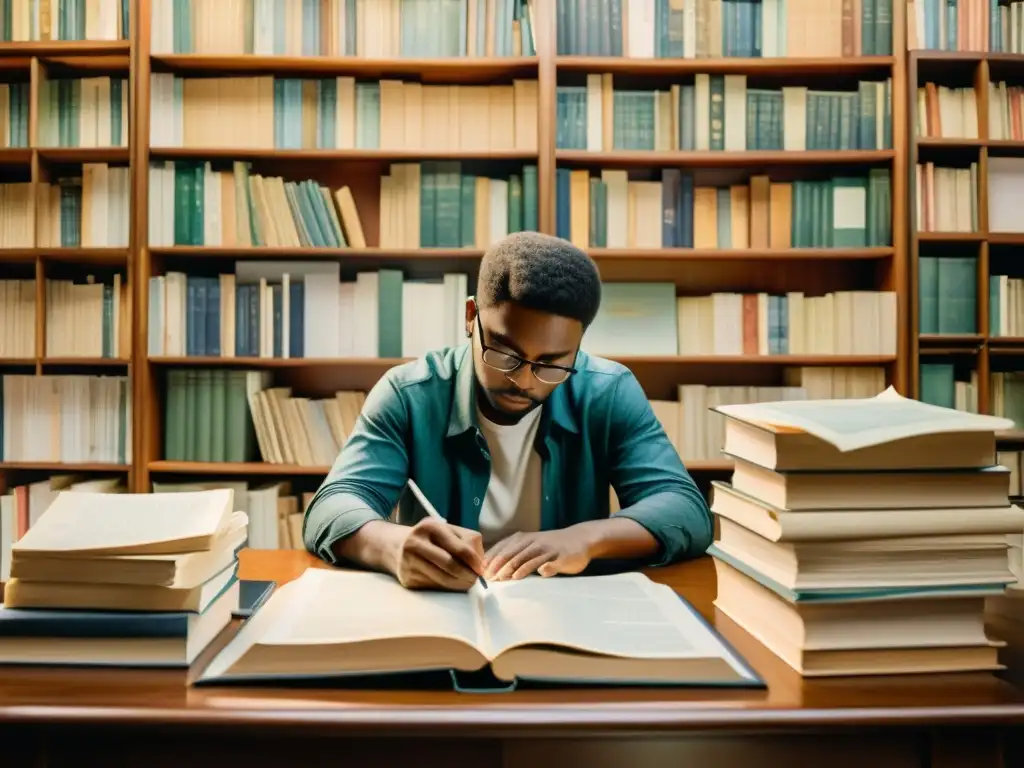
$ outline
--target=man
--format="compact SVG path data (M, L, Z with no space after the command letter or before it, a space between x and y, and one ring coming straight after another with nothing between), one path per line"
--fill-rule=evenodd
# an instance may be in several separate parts
M466 301L465 330L470 342L391 369L370 391L357 425L309 507L304 520L304 545L327 562L343 561L391 573L406 587L467 590L480 575L492 580L580 573L589 566L664 564L704 553L711 540L711 518L706 504L658 422L639 383L626 367L580 351L583 334L598 312L601 290L599 272L589 256L566 241L532 232L513 234L490 249L482 259L476 296ZM411 477L447 522L427 515L411 526L387 521ZM609 517L609 482L616 492L622 510Z

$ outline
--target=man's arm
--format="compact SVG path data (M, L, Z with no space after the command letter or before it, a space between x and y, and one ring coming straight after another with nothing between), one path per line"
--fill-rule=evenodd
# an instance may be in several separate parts
M369 392L354 430L306 511L303 526L303 539L307 549L329 563L344 559L378 570L394 571L393 555L396 544L405 534L404 528L387 523L387 519L406 486L408 475L408 457L406 446L408 415L405 403L389 377L384 376Z
M620 377L610 405L609 425L610 480L622 508L608 520L584 524L590 527L591 551L595 558L626 559L643 558L653 565L663 565L704 554L713 537L712 517L704 498L685 469L676 450L666 435L638 381L631 372Z

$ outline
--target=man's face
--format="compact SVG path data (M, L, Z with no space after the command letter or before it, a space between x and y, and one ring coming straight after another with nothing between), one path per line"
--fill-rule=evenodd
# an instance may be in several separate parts
M506 302L478 311L471 299L467 304L466 323L467 331L473 334L474 365L477 379L491 415L503 416L505 421L514 421L541 404L560 384L543 381L535 375L530 364L521 364L512 372L504 372L485 362L484 347L489 348L488 359L497 358L506 353L527 361L571 368L583 335L583 325L576 320L527 308L512 302ZM553 368L537 370L544 379L556 380L565 373Z

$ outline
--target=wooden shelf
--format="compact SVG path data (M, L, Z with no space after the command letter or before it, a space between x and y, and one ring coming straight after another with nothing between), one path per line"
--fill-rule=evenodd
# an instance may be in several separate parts
M0 471L52 471L64 473L89 472L127 472L131 466L123 464L42 462L0 462Z
M126 40L107 41L91 40L81 41L42 41L7 43L0 43L0 57L12 56L23 57L74 57L98 55L107 56L118 55L125 56L130 53L130 42Z
M587 252L597 261L625 260L678 261L749 261L753 260L774 261L822 261L873 260L891 258L895 249L888 247L849 249L833 248L746 249L682 249L678 248L648 249L604 249L592 248Z
M960 242L981 242L986 239L984 234L979 232L921 232L916 235L919 242L947 242L951 243Z
M304 73L326 75L355 75L363 78L407 76L416 76L427 81L444 81L471 82L507 77L536 77L539 61L538 57L507 57L481 58L459 57L428 59L403 58L383 59L350 57L252 55L152 54L150 58L155 69L183 74L225 73L240 74Z
M272 148L160 147L151 147L148 154L155 159L185 159L286 160L326 161L330 160L347 161L367 160L399 162L421 160L482 160L497 161L502 160L537 161L538 153L518 150L490 151L410 149L304 149L296 150Z
M419 249L413 250L370 248L290 248L262 247L234 248L203 246L175 246L149 249L153 255L178 258L195 259L227 258L245 260L255 260L260 259L273 260L293 258L297 260L321 260L373 259L403 261L439 259L455 259L476 260L482 257L483 250L453 248Z
M32 150L29 148L12 148L0 147L0 167L7 166L14 166L27 165L31 164L32 158Z
M32 262L38 259L47 262L54 262L74 264L119 266L128 264L130 250L126 248L54 248L0 249L0 263L7 262Z
M581 150L556 150L555 156L557 163L597 166L675 166L704 168L721 167L741 167L809 165L858 165L890 162L895 156L894 150L799 151L626 151L616 150L605 152Z
M890 56L852 57L846 58L731 58L658 58L644 59L619 57L567 56L556 56L556 70L596 73L651 75L728 74L771 75L782 76L833 72L837 70L853 73L866 73L893 67L896 57Z
M80 163L128 163L130 154L128 147L40 147L35 150L41 160L53 163L75 164Z

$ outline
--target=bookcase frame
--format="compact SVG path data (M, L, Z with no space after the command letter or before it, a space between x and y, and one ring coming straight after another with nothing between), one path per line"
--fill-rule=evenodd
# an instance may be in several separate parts
M148 492L154 477L318 477L326 468L265 464L204 464L162 461L162 407L160 378L170 366L249 366L284 373L295 388L314 381L318 387L367 388L397 360L341 359L150 358L148 354L148 279L159 272L164 260L265 259L286 256L333 260L375 268L394 266L407 270L460 269L474 275L482 252L467 249L365 250L175 247L148 246L149 158L256 158L267 165L316 162L363 163L368 168L402 160L431 159L431 152L345 150L247 151L199 148L150 151L150 77L155 67L186 73L306 73L372 75L414 74L425 79L466 82L504 72L529 72L538 79L538 149L534 158L538 169L539 230L555 234L555 164L622 167L741 168L803 168L824 163L855 167L865 161L886 163L891 175L892 247L844 251L837 249L734 250L656 249L589 249L607 279L678 281L687 274L688 286L723 285L754 269L773 273L774 290L784 291L787 277L811 262L826 262L835 269L854 266L872 271L878 289L896 291L898 314L896 357L783 355L685 358L676 356L618 358L633 370L651 397L664 397L682 374L711 383L733 380L740 370L748 380L769 379L785 366L884 365L890 382L901 392L908 392L912 340L908 304L908 126L904 3L894 3L892 57L741 59L638 59L556 55L556 13L553 1L535 4L536 57L515 59L386 60L268 56L151 55L150 39L151 0L138 0L133 4L130 41L117 47L130 61L131 113L129 151L132 174L131 246L127 254L133 318L132 359L127 362L133 393L133 462L129 468L91 467L127 471L130 490ZM608 72L629 77L710 74L768 74L796 77L805 73L845 75L863 63L891 76L893 149L873 152L580 152L556 149L556 89L560 72ZM83 55L102 55L110 46L92 43L0 44L0 68L10 56L30 57L75 51ZM686 462L701 480L729 472L729 461ZM522 160L522 153L487 153L487 161ZM360 209L368 233L373 231L378 211ZM444 152L433 157L464 159L468 153ZM4 476L18 467L0 464L0 489ZM40 150L30 150L34 173ZM40 468L55 471L71 470L59 464ZM34 253L38 276L44 256ZM0 269L12 253L0 251ZM83 252L83 261L97 255Z
M989 88L993 62L1002 68L1017 68L1024 84L1024 56L1010 53L942 51L923 49L909 51L907 85L908 172L913 174L923 150L934 155L938 163L944 151L960 158L976 155L978 166L978 232L919 232L916 223L917 192L915 182L908 182L908 215L911 219L909 256L910 272L908 303L910 308L909 395L920 398L920 366L923 358L955 360L973 359L978 381L978 412L991 413L993 408L990 378L993 357L1024 354L1024 337L993 336L990 325L988 280L991 270L991 246L1024 245L1024 233L990 233L989 228L989 203L988 174L990 150L1004 150L1024 157L1024 140L990 139ZM923 243L934 243L958 248L963 252L973 248L977 259L976 334L920 334L920 259ZM918 138L917 133L917 90L929 79L922 75L922 67L942 67L961 75L969 70L976 95L979 124L979 138ZM1000 444L1020 444L1024 439L1024 432L1010 431L999 435Z

